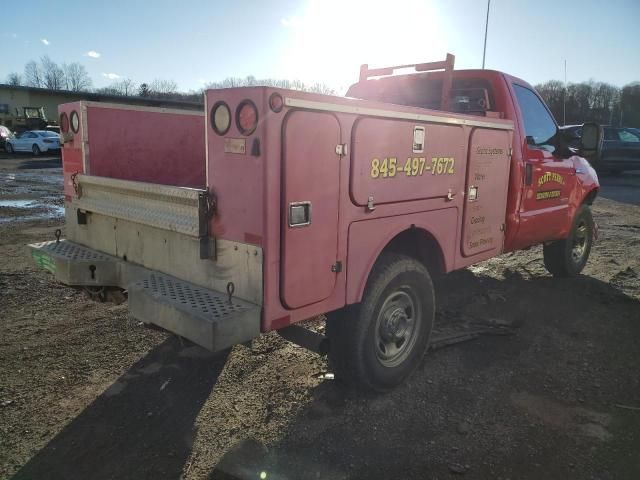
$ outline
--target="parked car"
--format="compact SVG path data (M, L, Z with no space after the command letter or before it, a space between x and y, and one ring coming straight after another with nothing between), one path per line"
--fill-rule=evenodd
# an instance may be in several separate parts
M605 126L604 131L603 145L600 157L594 161L594 167L599 171L618 173L624 170L640 170L640 130L635 128L629 128L625 127L617 128ZM573 147L577 147L580 142L582 134L582 125L568 125L560 128L568 142Z
M42 130L29 130L11 138L6 141L6 149L8 153L17 152L32 152L34 156L44 152L60 152L60 135L54 132Z
M12 137L13 133L7 127L0 125L0 148L5 148L6 150L6 140Z

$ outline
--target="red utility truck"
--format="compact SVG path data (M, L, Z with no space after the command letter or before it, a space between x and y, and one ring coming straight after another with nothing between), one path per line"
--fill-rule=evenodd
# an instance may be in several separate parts
M555 276L578 275L587 261L596 229L589 209L599 189L598 178L585 157L598 154L602 135L598 125L584 124L580 152L567 147L548 108L528 83L504 73L487 70L453 70L453 55L444 61L379 69L361 68L360 77L344 98L266 87L231 88L205 91L205 113L81 102L60 105L67 238L30 246L34 260L68 285L83 286L99 297L113 289L126 289L131 316L180 335L212 351L222 350L277 329L284 337L315 350L326 348L336 375L369 388L384 391L399 383L415 368L428 346L436 309L431 276L462 268L507 252L543 243L545 267ZM327 317L326 339L293 324L323 314Z

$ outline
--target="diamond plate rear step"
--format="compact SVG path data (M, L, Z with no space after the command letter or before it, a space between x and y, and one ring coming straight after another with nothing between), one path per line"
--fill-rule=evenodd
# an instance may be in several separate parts
M74 286L116 286L129 290L129 313L135 318L145 323L153 324L186 338L214 352L248 341L260 335L261 306L235 297L229 298L227 294L200 286L123 260L66 240L29 244L34 261L37 265L52 272L61 283Z
M184 337L212 351L217 351L256 337L260 334L260 320L261 310L259 306L235 297L229 299L226 294L201 287L165 274L153 272L129 286L129 311L132 316L146 323L151 323Z
M37 265L53 273L59 281L72 286L88 286L92 285L107 286L120 286L119 279L118 265L120 260L114 257L66 240L54 241L56 240L29 245L32 257Z

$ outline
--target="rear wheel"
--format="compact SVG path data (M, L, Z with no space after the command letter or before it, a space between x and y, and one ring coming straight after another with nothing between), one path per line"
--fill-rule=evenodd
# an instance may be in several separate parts
M35 143L32 147L32 151L34 156L36 156L40 155L41 151L38 145L36 144Z
M582 271L587 262L593 242L593 238L594 224L590 209L588 205L582 205L578 210L574 220L573 226L569 236L565 239L545 245L543 249L545 267L554 277L568 277L577 275Z
M388 253L381 256L371 274L361 303L327 315L327 333L329 337L329 361L337 377L366 388L378 391L387 391L399 384L418 366L427 348L433 325L435 310L433 285L427 269L419 261L404 255Z

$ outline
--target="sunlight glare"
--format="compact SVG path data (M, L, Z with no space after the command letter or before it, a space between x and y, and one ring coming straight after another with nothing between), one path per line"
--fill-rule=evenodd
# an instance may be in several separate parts
M427 0L401 0L381 2L362 0L310 0L303 14L282 22L282 26L291 30L289 48L283 59L282 71L289 78L297 78L310 83L323 82L342 92L351 84L357 81L359 68L362 63L368 63L370 67L375 67L440 60L446 53L446 40L439 22L436 8Z

